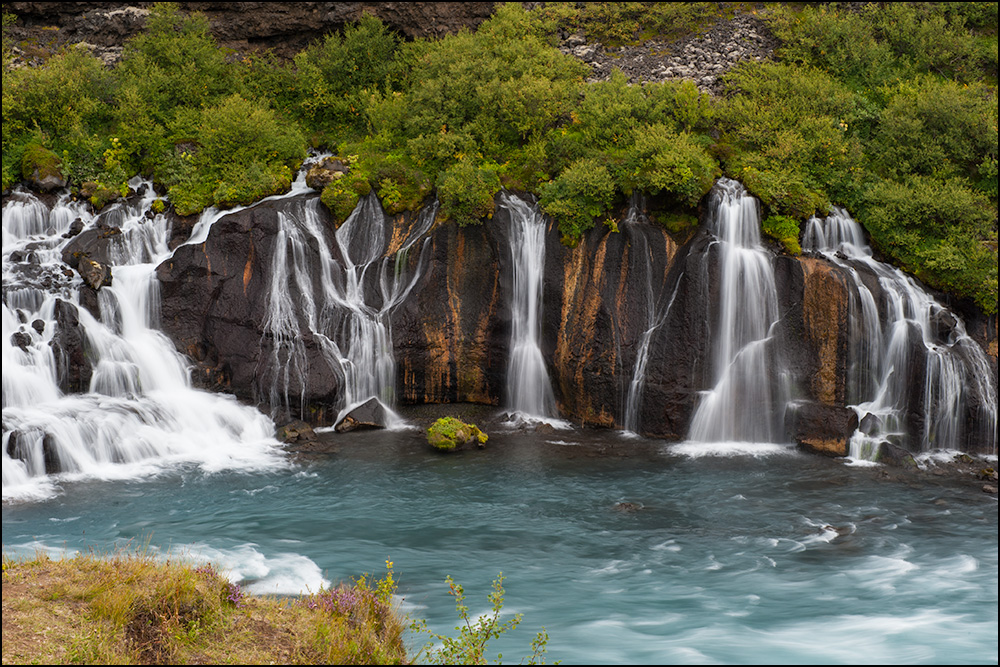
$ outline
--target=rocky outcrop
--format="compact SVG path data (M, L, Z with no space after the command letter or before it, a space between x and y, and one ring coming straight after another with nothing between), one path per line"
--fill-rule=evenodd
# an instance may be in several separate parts
M559 50L592 66L590 81L608 80L614 69L620 69L631 83L692 80L703 93L717 94L722 91L721 77L739 63L747 61L761 61L771 57L778 43L764 22L751 14L737 16L730 21L721 21L702 34L693 35L674 42L655 39L646 41L638 45L609 48L597 43L588 43L581 34L566 35Z
M55 359L59 385L61 390L68 393L86 393L89 389L93 368L87 350L87 344L85 332L79 321L79 315L76 305L57 298L54 309L55 330L50 342Z
M643 220L621 225L620 232L597 226L573 249L560 244L557 226L547 223L540 341L560 416L580 424L622 429L627 396L645 336L649 343L637 428L648 436L685 439L700 396L710 385L713 332L718 329L719 245L703 226L682 245L658 226ZM396 372L396 397L399 404L468 403L504 406L511 331L512 258L510 248L511 213L501 205L492 220L479 226L433 225L405 255L394 256L419 226L420 215L376 216L366 224L385 225L373 234L386 240L381 251L397 274L418 275L403 303L389 312ZM204 244L182 246L158 270L163 301L162 328L197 365L196 377L202 386L222 388L274 412L271 375L293 368L273 365L274 342L265 329L279 214L317 198L312 194L260 204L218 219ZM854 282L847 269L820 257L774 256L780 316L769 344L775 347L774 386L780 379L793 400L784 424L786 437L815 452L843 457L860 419L849 407L852 337L858 334L850 324ZM313 424L330 424L344 401L343 371L333 367L322 352L330 343L307 334L302 339L304 377L288 372L286 420L301 415ZM893 444L919 447L929 397L924 393L928 359L919 329L912 323L905 335L910 360L899 370L902 430L911 435ZM390 264L378 262L364 281L377 310ZM962 446L975 451L979 394L971 392L965 406L968 435ZM948 344L958 322L945 311L936 316L939 344L959 348L972 342ZM336 229L328 210L318 206L319 220L331 240ZM884 301L877 278L861 275L878 304ZM301 248L306 262L318 267L319 248L308 244ZM871 433L881 432L874 416L861 415ZM329 250L335 261L343 262L335 243Z
M374 14L390 27L409 38L438 37L457 32L462 28L473 29L492 14L494 2L309 2L287 3L256 2L242 3L216 2L180 2L179 7L186 12L201 12L209 19L212 32L220 45L240 53L270 49L280 57L291 58L311 42L356 20L364 13ZM4 11L15 14L19 20L10 30L10 37L16 43L26 39L54 48L69 43L81 44L109 63L121 57L123 43L143 30L151 2L13 2L4 4ZM31 61L32 55L24 52L17 54L23 60Z
M387 424L387 416L384 406L376 398L372 398L352 409L336 424L335 429L337 433L344 433L356 430L360 428L385 428Z
M282 371L266 364L277 342L264 337L263 326L268 314L268 288L279 216L284 206L296 206L296 199L261 204L222 218L214 224L210 237L205 243L180 246L171 258L157 268L162 300L161 327L182 351L196 363L194 380L199 386L227 390L243 400L269 408L269 397L262 394L262 388L273 386L270 374ZM293 414L275 415L279 423L304 413L313 423L328 424L336 415L335 407L342 391L339 379L325 364L316 363L303 380L310 393L304 407L296 400ZM287 395L297 399L303 393L300 379L292 378ZM302 342L308 354L321 359L317 341L309 338Z
M859 421L857 413L852 409L841 406L809 402L791 407L787 412L788 431L799 446L808 451L828 456L842 457L848 455L850 438L858 428Z

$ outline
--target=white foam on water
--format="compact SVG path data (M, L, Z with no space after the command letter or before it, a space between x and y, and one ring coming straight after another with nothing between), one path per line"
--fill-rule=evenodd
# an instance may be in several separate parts
M794 455L798 453L794 445L774 443L748 442L697 442L687 441L667 446L668 450L672 453L692 458L711 457L735 457L740 456L765 457L779 455Z
M224 576L232 582L241 584L248 593L255 595L296 595L314 593L323 588L330 588L331 582L324 577L318 565L308 557L294 553L279 553L268 556L261 552L256 544L248 543L230 548L216 548L200 543L185 545L178 545L171 548L167 555L194 563L212 564Z

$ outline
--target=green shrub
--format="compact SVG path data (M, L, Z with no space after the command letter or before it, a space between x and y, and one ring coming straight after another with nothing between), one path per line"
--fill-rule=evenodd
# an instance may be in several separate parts
M871 234L872 242L879 251L932 286L975 301L986 313L995 313L997 308L997 204L968 187L962 179L941 180L931 177L912 176L904 183L887 180L878 180L867 193L867 202L859 218Z
M305 142L298 128L285 122L274 112L262 103L232 95L216 106L204 109L200 114L200 121L195 131L199 150L189 160L192 169L177 165L179 181L170 188L170 196L181 216L194 213L209 205L229 206L250 203L263 197L284 192L290 187L293 167L297 166L305 156ZM188 159L181 156L182 163Z
M202 13L183 14L176 3L162 2L153 5L147 18L145 31L126 43L122 60L115 73L122 86L132 88L148 106L148 112L155 121L162 125L169 123L178 108L198 109L232 93L236 83L233 70L226 62L226 51L220 48L212 36L208 19Z
M433 184L425 173L411 166L400 155L389 155L377 160L370 169L371 177L384 210L391 215L410 210L417 210L433 190Z
M565 243L575 245L587 230L593 227L598 217L605 215L614 200L615 184L607 167L596 159L586 158L576 162L560 174L556 179L541 187L540 207L557 221Z
M798 220L787 216L775 215L767 217L762 224L762 230L768 236L782 244L786 251L794 255L799 255L802 251L799 241L800 231L800 224Z
M984 159L997 156L997 103L996 90L989 91L977 86L969 87L927 75L885 88L884 95L889 101L883 111L869 152L877 168L883 175L900 176L908 174L937 175L943 177L955 175L975 178Z
M335 136L346 134L363 134L369 127L367 112L371 91L397 91L406 72L405 61L396 58L400 51L400 39L375 16L364 12L357 23L346 27L343 34L330 34L295 57L296 75L292 81L284 82L294 87L294 111L310 128Z
M703 196L709 191L720 172L713 159L686 133L676 134L663 125L651 125L639 129L635 135L635 148L629 159L629 164L633 165L632 176L636 187L651 194L669 193L686 206L696 206Z
M367 196L372 191L366 173L355 165L343 178L335 180L325 186L321 194L321 202L331 210L334 222L338 226L348 218L357 205L361 197Z
M460 160L439 175L437 183L438 195L440 202L440 216L463 226L481 223L483 219L492 218L495 210L495 197L501 187L496 165L486 164L478 166L470 160Z
M489 641L517 628L522 619L522 614L516 614L508 621L500 623L505 593L503 586L504 576L501 571L493 582L493 591L488 596L491 606L490 611L474 619L469 617L469 607L464 604L465 597L463 587L455 582L450 575L446 577L450 593L455 599L460 623L455 629L458 634L455 638L430 632L423 621L414 622L410 628L419 633L427 633L442 645L438 649L432 641L423 647L417 657L422 657L430 664L455 664L478 665L487 664L486 652ZM522 664L544 664L548 636L544 626L531 643L532 654L521 660ZM503 656L497 655L497 664Z

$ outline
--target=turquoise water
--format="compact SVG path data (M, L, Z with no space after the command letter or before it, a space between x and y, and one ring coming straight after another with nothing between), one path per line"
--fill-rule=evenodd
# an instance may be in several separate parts
M558 431L549 435L493 432L487 450L444 455L429 451L418 432L377 432L329 437L336 451L296 458L267 472L209 474L198 468L176 469L138 480L64 482L55 498L3 506L3 539L5 552L100 550L131 543L197 559L214 559L255 592L293 593L364 572L383 573L385 559L393 559L405 610L440 632L451 632L458 619L444 579L449 574L465 587L472 613L486 612L491 580L501 571L507 576L505 612L524 614L522 627L490 645L512 663L528 653L532 635L543 625L550 635L548 659L572 663L990 663L998 661L997 498L932 477L919 484L883 479L880 468L859 468L773 446L767 455L687 456L665 444L598 431ZM615 508L620 501L639 505L634 512Z

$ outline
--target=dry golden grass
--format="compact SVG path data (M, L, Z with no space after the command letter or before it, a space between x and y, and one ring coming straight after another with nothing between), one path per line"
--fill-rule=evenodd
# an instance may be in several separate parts
M40 554L30 561L3 557L2 615L2 663L39 664L93 663L120 664L398 664L408 663L402 638L405 626L381 588L373 589L363 580L353 587L344 586L294 600L248 597L213 569L157 560L143 553L117 553L106 557L80 556L56 560Z

